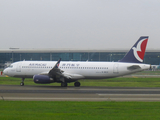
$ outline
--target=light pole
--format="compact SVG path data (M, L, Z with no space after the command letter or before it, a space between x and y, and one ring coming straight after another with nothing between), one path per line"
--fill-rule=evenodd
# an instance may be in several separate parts
M12 62L13 64L14 58L14 51L13 50L16 50L20 48L10 48L8 49L12 50Z
M110 62L111 60L112 54L110 54Z

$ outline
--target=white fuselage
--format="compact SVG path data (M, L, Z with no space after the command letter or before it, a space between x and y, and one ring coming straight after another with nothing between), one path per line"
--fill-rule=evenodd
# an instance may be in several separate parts
M150 68L150 65L148 64L129 63L117 62L66 62L62 61L61 63L60 61L59 69L61 69L65 75L69 75L71 74L73 79L95 79L109 78L121 76L145 70ZM28 78L32 78L34 75L43 74L48 74L51 69L53 68L56 63L56 61L23 61L19 62L12 63L11 66L5 69L3 73L6 75L14 77ZM139 68L137 69L127 69L132 66L139 66ZM75 78L74 77L75 74Z

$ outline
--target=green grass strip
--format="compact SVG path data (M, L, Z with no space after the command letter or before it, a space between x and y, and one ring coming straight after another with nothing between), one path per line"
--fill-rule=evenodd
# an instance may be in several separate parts
M93 80L80 80L81 84L81 86L95 86L100 87L98 86L107 87L160 87L160 78L122 78L124 77L120 78L105 79ZM0 77L0 85L20 85L21 80L20 78L6 77ZM43 85L56 86L60 86L60 83L43 84L35 84L32 79L25 79L25 85ZM73 83L69 83L68 86L74 86L74 81Z
M55 120L156 120L160 119L160 102L70 102L44 101L45 102L39 101L0 101L0 119L3 120Z

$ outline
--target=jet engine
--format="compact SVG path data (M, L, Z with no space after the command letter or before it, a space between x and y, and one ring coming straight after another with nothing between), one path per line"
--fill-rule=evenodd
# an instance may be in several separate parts
M49 77L50 76L44 75L34 75L33 78L34 82L37 83L42 84L46 84L54 82L54 79Z

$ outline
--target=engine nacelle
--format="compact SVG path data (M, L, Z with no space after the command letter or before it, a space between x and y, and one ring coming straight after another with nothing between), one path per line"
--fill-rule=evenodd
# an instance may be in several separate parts
M35 75L34 74L33 79L35 83L44 84L50 83L54 82L54 80L48 76L44 75Z

